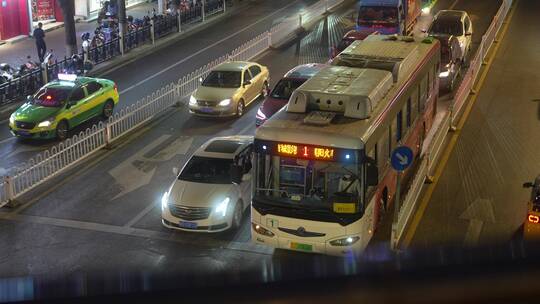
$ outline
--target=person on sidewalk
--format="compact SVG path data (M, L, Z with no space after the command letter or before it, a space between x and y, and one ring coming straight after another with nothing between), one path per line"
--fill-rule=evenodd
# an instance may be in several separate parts
M46 51L46 44L44 39L45 37L45 33L42 28L43 24L39 21L37 28L34 30L33 35L34 39L36 40L36 44L38 55L40 62L43 62Z

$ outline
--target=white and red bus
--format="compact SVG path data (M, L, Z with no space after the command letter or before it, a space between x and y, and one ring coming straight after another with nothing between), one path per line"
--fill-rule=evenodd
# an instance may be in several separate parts
M418 156L424 138L431 126L436 109L440 55L439 41L432 39L416 40L412 37L373 35L362 41L354 42L333 61L332 66L323 69L298 88L292 95L287 106L257 129L254 142L253 194L251 212L251 233L253 242L279 248L336 255L345 255L363 251L377 228L381 213L388 209L395 192L396 172L389 167L390 152L399 145L409 146ZM404 175L414 173L414 165Z

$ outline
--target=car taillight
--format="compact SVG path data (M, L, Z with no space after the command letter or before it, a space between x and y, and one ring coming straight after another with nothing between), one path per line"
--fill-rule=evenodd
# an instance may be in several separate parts
M530 214L528 216L528 221L531 223L535 223L535 224L540 222L540 217L536 215Z
M114 85L114 89L117 94L118 92L118 88L116 82Z

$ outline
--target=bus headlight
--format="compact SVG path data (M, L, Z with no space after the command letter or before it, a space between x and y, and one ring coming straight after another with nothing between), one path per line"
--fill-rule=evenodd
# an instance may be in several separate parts
M359 236L355 236L353 237L348 237L330 241L330 244L333 246L349 246L357 242L360 238Z
M192 95L191 95L189 100L189 104L190 106L194 106L198 103L197 102L196 98Z
M227 212L227 208L231 198L227 197L217 205L214 210L216 214L221 214L222 217L225 217Z
M168 191L164 193L161 199L161 210L163 211L167 208L169 197L169 191Z
M252 224L252 228L258 233L262 235L268 236L269 237L273 237L274 235L274 233L269 230L264 228L257 224L253 223Z

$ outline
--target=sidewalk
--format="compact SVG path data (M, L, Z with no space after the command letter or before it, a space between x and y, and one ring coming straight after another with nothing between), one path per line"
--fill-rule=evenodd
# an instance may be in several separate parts
M29 37L14 44L6 44L0 45L0 63L8 63L14 66L16 66L26 62L26 56L30 55L34 61L38 61L37 50L33 38ZM65 34L64 27L60 27L47 32L45 39L47 45L47 49L53 49L56 57L60 59L66 55L65 42ZM153 8L157 8L157 2L138 5L127 10L127 16L131 15L135 18L141 18L149 13L151 14ZM81 49L81 42L80 38L83 33L88 32L92 34L96 27L96 21L92 21L90 22L82 22L76 23L76 33L78 49Z

